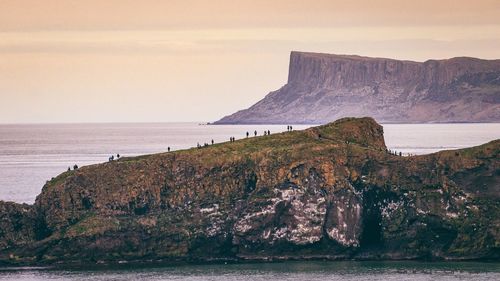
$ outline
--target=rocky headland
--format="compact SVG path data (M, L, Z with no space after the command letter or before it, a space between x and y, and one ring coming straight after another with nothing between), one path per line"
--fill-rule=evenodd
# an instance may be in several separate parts
M89 166L66 172L47 182L33 205L0 202L0 266L145 262L274 260L295 259L442 259L447 260L500 259L500 139L477 147L418 156L403 157L387 153L383 135L383 128L370 118L345 118L329 124L304 130L244 139L205 147L131 158Z
M290 58L288 83L280 89L272 92L253 106L225 117L214 123L219 124L267 124L271 123L284 124L323 124L339 118L350 116L356 117L371 116L379 122L386 123L461 122L500 122L500 60L488 60L466 57L459 57L442 60L430 60L423 62L405 61L382 58L298 52L292 52Z

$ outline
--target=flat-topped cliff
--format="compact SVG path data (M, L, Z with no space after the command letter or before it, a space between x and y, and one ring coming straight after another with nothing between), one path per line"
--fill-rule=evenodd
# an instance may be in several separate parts
M322 123L348 116L373 116L378 122L500 122L500 60L484 60L475 58L461 57L443 60L429 60L425 62L402 61L393 59L297 52L292 52L290 56L288 83L280 89L270 93L263 99L249 108L223 118L216 124L251 123Z
M140 262L273 260L296 259L500 259L500 139L477 147L418 156L404 157L388 153L383 136L383 128L370 118L347 118L325 125L303 130L250 138L200 148L129 158L85 167L63 173L47 183L33 205L0 202L0 265L36 265Z

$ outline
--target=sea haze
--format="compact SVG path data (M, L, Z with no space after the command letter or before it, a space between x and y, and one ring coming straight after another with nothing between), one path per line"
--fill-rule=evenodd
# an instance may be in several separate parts
M169 146L172 150L191 148L199 144L210 143L212 139L217 143L227 141L232 135L238 139L244 138L247 131L252 135L256 129L260 136L266 129L274 133L286 131L286 125L226 125L210 126L193 123L142 123L122 124L60 124L38 125L0 125L0 200L29 203L33 203L45 182L75 164L81 166L108 161L109 156L119 154L123 156L131 156L161 152L165 152ZM385 140L389 149L404 153L419 154L431 153L441 150L462 148L477 145L500 138L500 123L476 124L384 124ZM309 125L293 125L294 130L305 129Z

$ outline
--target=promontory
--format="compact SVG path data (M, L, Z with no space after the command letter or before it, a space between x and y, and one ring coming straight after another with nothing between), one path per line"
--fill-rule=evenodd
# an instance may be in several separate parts
M428 60L424 62L405 61L385 58L374 58L350 55L339 55L301 52L292 52L290 56L288 83L278 90L270 93L261 100L249 108L225 117L214 123L219 124L299 124L323 124L339 118L371 116L379 123L405 123L500 122L500 60L489 60L467 57L459 57L441 60Z
M388 151L384 141L383 128L371 118L345 118L335 122L301 131L294 131L249 138L204 147L129 158L84 167L63 173L47 182L33 205L0 202L0 266L23 265L87 264L139 262L179 262L308 259L378 259L434 259L445 260L500 259L500 139L476 147L417 156L401 156Z

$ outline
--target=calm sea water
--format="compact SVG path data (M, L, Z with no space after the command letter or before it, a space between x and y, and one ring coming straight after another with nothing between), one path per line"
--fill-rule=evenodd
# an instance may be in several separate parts
M199 125L195 123L143 123L141 124L63 124L41 125L0 125L0 200L32 203L46 181L66 170L68 166L76 164L80 166L108 161L110 155L119 153L124 156L132 156L166 151L169 145L172 150L188 148L211 141L220 142L228 140L230 136L241 138L245 137L245 133L257 130L260 136L265 129L275 133L287 130L285 125L231 125L213 126ZM500 123L494 124L392 124L384 125L385 137L388 148L405 153L422 154L447 149L454 149L477 145L500 138ZM303 129L310 126L296 125L294 129Z
M46 270L42 269L10 270L0 269L0 280L19 280L23 281L48 280L134 280L138 281L149 280L181 280L192 281L205 280L224 281L228 280L241 281L267 281L278 280L303 281L308 280L329 281L366 281L370 280L399 281L450 280L487 281L500 280L500 263L432 263L410 262L351 262L299 262L217 265L188 265L184 266L153 268L131 268L96 270Z

